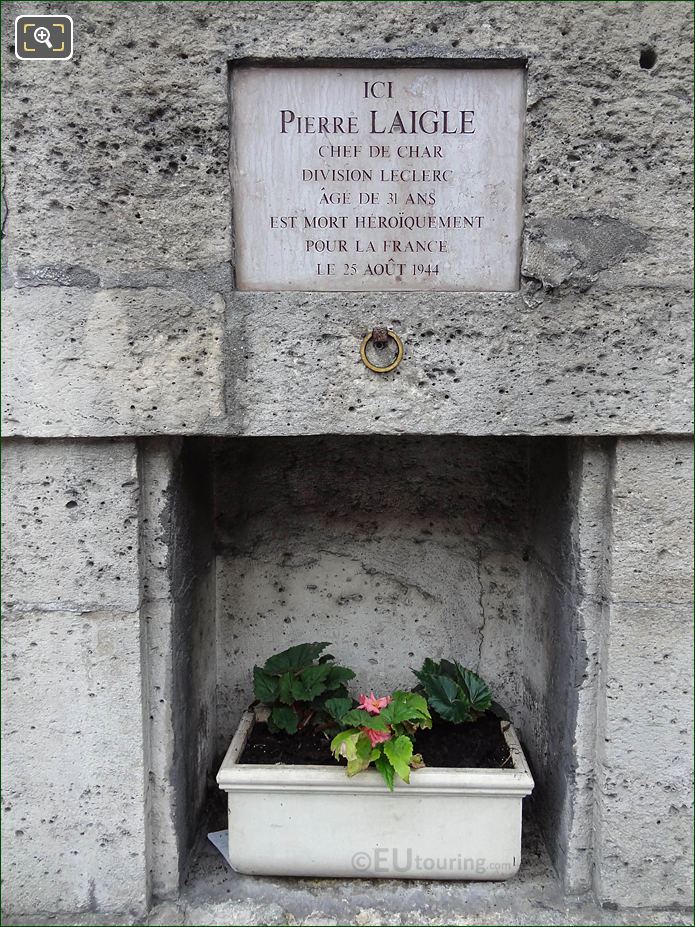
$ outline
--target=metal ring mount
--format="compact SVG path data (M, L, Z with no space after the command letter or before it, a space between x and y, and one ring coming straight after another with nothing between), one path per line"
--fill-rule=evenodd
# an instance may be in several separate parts
M389 329L386 336L394 341L397 347L397 354L395 360L388 365L380 367L375 365L367 358L366 351L368 345L374 338L374 330L370 331L364 338L360 347L360 355L363 362L367 368L377 373L386 373L392 371L399 365L403 358L404 354L404 348L403 343L397 334Z

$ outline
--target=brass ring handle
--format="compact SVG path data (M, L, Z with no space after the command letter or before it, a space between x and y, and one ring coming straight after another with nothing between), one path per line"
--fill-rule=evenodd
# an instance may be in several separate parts
M404 349L403 342L396 333L389 329L387 333L388 337L394 341L397 347L397 354L395 360L388 365L380 367L375 365L367 358L366 351L368 345L374 336L374 330L370 331L363 339L360 348L360 355L363 362L367 368L377 373L387 373L394 370L402 361L404 354Z

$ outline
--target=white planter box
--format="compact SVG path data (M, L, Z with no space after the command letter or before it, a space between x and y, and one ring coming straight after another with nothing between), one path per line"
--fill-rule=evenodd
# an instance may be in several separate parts
M371 769L348 779L344 767L305 765L240 765L238 761L256 718L250 711L242 719L217 776L217 783L228 794L229 858L233 867L242 873L278 876L455 879L505 879L517 873L520 863L522 799L532 791L533 779L513 728L506 722L501 722L514 767L499 769L424 768L412 771L410 786L399 781L390 793L379 774Z

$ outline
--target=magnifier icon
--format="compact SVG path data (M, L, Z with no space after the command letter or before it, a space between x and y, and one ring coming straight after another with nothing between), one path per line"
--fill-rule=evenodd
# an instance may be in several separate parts
M35 41L46 45L50 50L54 49L50 40L50 31L45 27L40 27L36 28L34 33L34 37Z

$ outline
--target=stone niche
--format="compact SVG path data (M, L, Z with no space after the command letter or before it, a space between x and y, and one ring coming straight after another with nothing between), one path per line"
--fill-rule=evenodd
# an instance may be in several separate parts
M168 665L175 746L166 772L167 788L154 796L153 821L169 820L158 806L172 807L179 866L184 870L206 808L205 781L214 796L214 774L243 710L252 701L251 668L279 649L307 640L330 640L332 654L356 670L355 691L368 687L379 691L415 683L410 670L427 657L453 656L483 675L519 730L536 778L533 806L558 869L566 869L576 780L574 773L578 682L596 671L578 625L576 473L583 442L559 438L474 438L459 436L321 436L264 438L188 439L176 461L176 476L168 494L167 517L176 554L170 569L178 590L168 644L157 635L156 617L150 619L150 677L156 680ZM154 855L165 887L174 861L161 834ZM145 488L156 489L156 481L145 472ZM154 698L155 740L159 712Z

